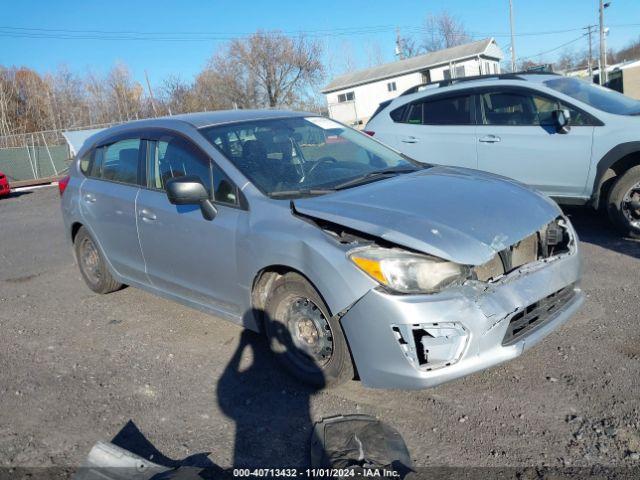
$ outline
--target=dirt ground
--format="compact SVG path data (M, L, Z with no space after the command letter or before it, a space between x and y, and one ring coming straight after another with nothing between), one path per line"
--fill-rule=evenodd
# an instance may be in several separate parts
M308 442L313 422L325 416L352 413L372 413L397 428L405 438L416 466L495 467L631 467L640 465L640 242L622 238L594 212L578 208L567 210L583 241L585 306L578 315L516 361L424 392L371 390L354 381L330 391L315 391L302 387L286 375L270 357L262 338L223 321L130 287L106 296L95 295L84 285L64 237L57 188L46 188L0 200L0 467L79 466L95 442L140 435L165 456L180 459L202 453L219 466L305 466L308 462Z

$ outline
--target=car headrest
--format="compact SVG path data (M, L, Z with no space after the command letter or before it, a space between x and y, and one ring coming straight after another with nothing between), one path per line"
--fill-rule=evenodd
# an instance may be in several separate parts
M138 149L132 148L127 149L123 149L119 151L119 164L125 164L129 165L133 164L137 164L138 158Z
M243 143L242 148L242 155L244 159L257 160L262 160L266 158L266 150L263 144L256 140L248 140Z
M522 95L500 94L501 95L492 95L490 98L490 102L489 106L492 110L505 109L512 107L522 106L526 111L528 103L523 101Z

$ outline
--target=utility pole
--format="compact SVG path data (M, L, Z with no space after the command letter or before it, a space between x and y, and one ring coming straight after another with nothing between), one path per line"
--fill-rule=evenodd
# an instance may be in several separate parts
M146 82L148 87L150 98L152 109L155 117L157 117L157 111L153 94L149 79L146 68L144 72L145 74Z
M588 73L591 82L593 81L592 77L593 71L593 66L592 68L593 63L592 50L592 32L594 28L595 30L596 25L589 25L585 27L583 27L587 30L589 46L588 52Z
M400 36L400 31L398 27L396 29L396 41L395 54L398 58L399 60L403 60L404 58L404 54L402 46L402 40Z
M604 2L604 0L599 0L599 38L600 42L599 47L600 67L599 74L599 84L604 85L607 81L605 39L604 14L604 10L612 3L610 2Z
M512 72L516 72L516 56L515 51L514 34L513 11L513 0L509 0L510 23L511 45L511 68Z

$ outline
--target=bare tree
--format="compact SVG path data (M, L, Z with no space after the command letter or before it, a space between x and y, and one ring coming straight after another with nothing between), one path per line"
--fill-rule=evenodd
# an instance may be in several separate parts
M54 74L47 75L46 80L49 85L51 103L58 128L65 128L84 125L90 123L86 106L86 93L82 79L78 75L73 73L65 66L60 66Z
M376 41L372 42L367 42L367 49L368 61L369 67L377 66L384 63L384 58L380 44Z
M319 102L314 92L324 74L320 43L300 37L293 39L276 32L258 32L248 39L231 41L212 57L206 68L192 81L183 81L177 76L168 76L160 87L158 99L162 113L178 113L229 108L252 108L270 106L288 106L318 111ZM120 63L113 66L105 76L90 71L80 76L62 65L55 72L42 75L25 67L0 67L0 136L38 131L126 121L155 115L150 97L133 77L127 66Z
M350 72L356 70L358 67L357 61L356 61L353 50L353 46L351 42L347 40L343 40L340 45L340 47L336 53L341 57L340 62L337 66L339 72ZM329 57L334 59L334 56ZM334 64L333 67L337 67Z
M588 62L587 56L588 56L586 52L576 52L570 48L563 50L554 64L555 69L561 71L565 71L583 67L586 67Z
M139 118L142 111L142 101L143 87L137 82L133 81L129 69L123 63L117 63L111 70L108 75L106 80L109 90L110 97L117 110L118 119L122 122Z
M411 58L424 53L424 51L417 42L412 38L407 36L403 36L399 38L398 45L400 49L399 56L404 59Z
M198 111L197 99L195 98L193 85L189 84L183 80L177 75L170 75L164 80L160 89L160 101L168 114L177 114Z
M430 14L425 21L425 35L422 46L425 51L429 52L451 47L470 42L471 37L461 21L446 11L444 11L437 15Z
M242 95L248 94L252 102L255 91L256 106L266 106L273 107L294 104L307 89L317 86L323 77L324 69L321 60L321 44L317 41L310 41L301 36L295 39L286 36L279 32L268 32L258 31L249 38L233 40L211 59L207 75L215 79L224 78L226 83L222 85L231 99L240 94L236 99L244 102Z
M615 63L627 61L632 60L640 59L640 37L637 39L632 41L624 47L618 51L614 51L610 50L607 55L610 63Z

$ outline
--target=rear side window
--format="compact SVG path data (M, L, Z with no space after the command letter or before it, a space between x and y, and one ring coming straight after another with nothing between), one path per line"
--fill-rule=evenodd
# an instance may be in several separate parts
M408 111L397 109L392 112L393 121L413 124L432 125L468 125L472 124L471 105L471 96L465 94L464 96L440 98L429 100L424 100L410 104L406 107ZM393 119L393 114L397 112L397 117Z
M467 125L471 124L471 96L459 96L461 97L443 98L425 102L423 106L423 124L428 125Z
M187 175L197 175L210 193L212 189L212 177L213 181L214 200L218 202L236 205L238 196L236 187L218 166L211 163L207 155L183 138L175 136L165 136L156 142L150 156L149 175L149 187L160 190L164 190L168 180Z
M395 122L402 122L405 112L407 108L407 104L393 110L390 114L391 119Z
M138 184L139 163L141 143L141 139L126 139L104 147L102 149L102 157L99 171L95 172L97 177L105 180L109 180L133 185Z

